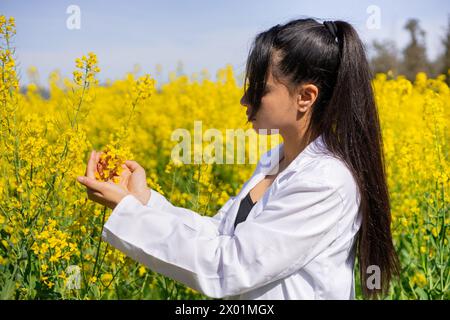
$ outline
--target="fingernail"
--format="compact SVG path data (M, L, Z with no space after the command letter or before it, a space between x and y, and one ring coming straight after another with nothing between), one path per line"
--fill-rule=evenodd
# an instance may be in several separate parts
M84 177L82 176L78 176L77 179L78 182L84 182Z

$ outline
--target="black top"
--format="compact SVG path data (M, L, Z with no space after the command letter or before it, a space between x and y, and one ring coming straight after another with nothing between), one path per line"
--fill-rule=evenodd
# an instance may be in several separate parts
M254 204L250 196L250 191L246 196L246 197L242 199L239 207L237 215L235 221L234 226L236 229L237 224L241 223L241 222L245 221Z

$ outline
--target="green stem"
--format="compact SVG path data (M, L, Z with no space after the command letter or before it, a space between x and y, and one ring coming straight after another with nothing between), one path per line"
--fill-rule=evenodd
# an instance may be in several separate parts
M98 261L99 254L100 248L102 241L102 235L103 227L105 220L107 208L105 207L103 208L102 217L102 223L100 232L96 251L96 257L93 269L92 276L96 275L95 274L96 269Z

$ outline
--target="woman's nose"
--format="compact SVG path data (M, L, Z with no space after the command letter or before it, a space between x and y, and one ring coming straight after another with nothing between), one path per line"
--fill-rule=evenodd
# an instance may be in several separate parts
M245 94L244 94L241 99L240 102L241 105L245 107L248 107L248 102Z

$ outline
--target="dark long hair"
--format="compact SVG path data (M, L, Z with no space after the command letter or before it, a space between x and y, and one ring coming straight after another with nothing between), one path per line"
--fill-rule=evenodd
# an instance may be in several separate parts
M380 124L371 82L372 77L367 60L364 46L352 25L344 21L335 21L337 40L324 24L310 18L293 20L283 25L277 25L257 35L251 47L246 67L244 90L247 100L252 107L252 113L248 118L253 118L259 108L270 68L275 79L281 82L285 81L290 93L300 83L314 83L320 90L313 107L307 131L312 137L322 134L325 143L332 152L346 163L356 180L360 193L360 209L362 213L362 224L357 237L356 249L360 268L360 277L363 296L376 299L381 294L386 294L392 279L399 274L400 264L393 244L390 226L391 222L390 201L388 192ZM369 289L366 284L370 274L367 268L372 265L379 266L381 273L381 288Z

